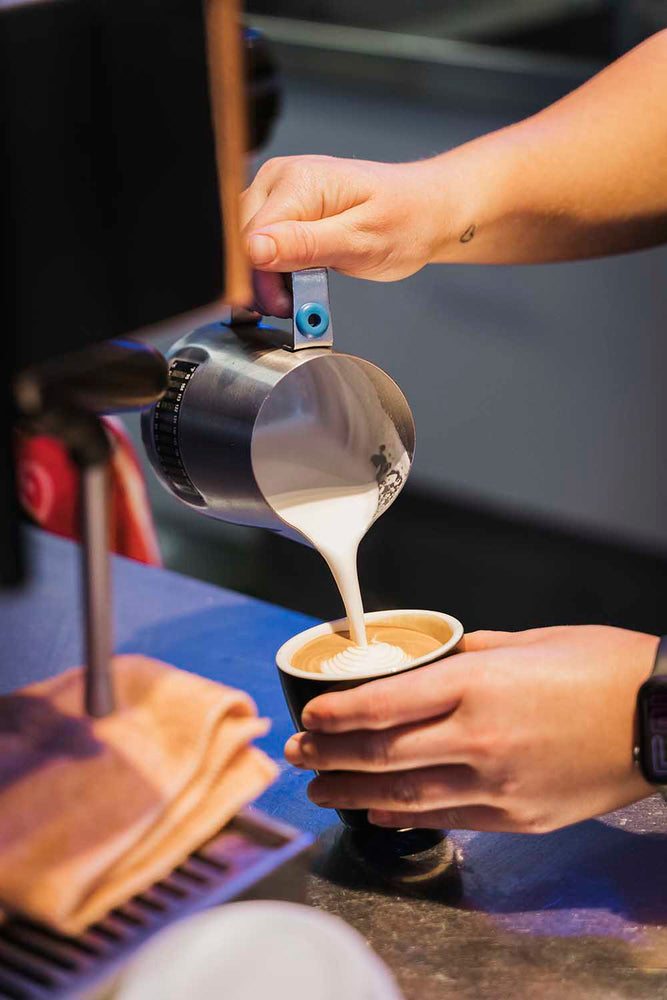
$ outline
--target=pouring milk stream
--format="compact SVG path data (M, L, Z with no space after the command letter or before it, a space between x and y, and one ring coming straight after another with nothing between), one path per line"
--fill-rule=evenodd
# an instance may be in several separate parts
M367 642L364 614L357 569L357 552L359 544L374 519L377 509L379 494L378 485L357 487L342 486L298 491L270 496L268 500L281 517L307 537L328 563L342 597L354 646L344 650L322 664L322 672L336 675L362 670L376 670L380 673L404 666L411 658L399 647L375 640Z
M253 464L260 487L271 507L317 549L329 565L343 600L353 645L323 663L321 670L336 676L365 672L385 673L406 665L410 658L400 647L376 640L367 641L357 567L357 548L372 523L401 488L411 464L394 426L388 419L381 428L382 437L378 440L377 401L359 372L349 372L342 378L337 371L324 372L325 378L314 367L311 390L305 393L301 381L298 401L285 393L268 400L267 412L262 411L261 431L253 442ZM309 412L316 408L316 419L309 420Z

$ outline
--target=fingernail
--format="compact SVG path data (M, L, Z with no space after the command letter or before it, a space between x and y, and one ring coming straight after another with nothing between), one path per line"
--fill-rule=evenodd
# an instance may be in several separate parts
M302 763L302 756L300 746L300 739L299 735L293 735L286 743L284 749L284 753L289 762L293 764Z
M263 234L253 234L248 241L248 251L252 263L256 265L266 264L274 260L277 254L277 246L275 240L270 236Z
M302 724L306 729L313 730L317 729L317 720L315 715L306 709L302 714Z
M307 733L301 736L299 747L302 759L312 763L317 755L315 741L313 737Z

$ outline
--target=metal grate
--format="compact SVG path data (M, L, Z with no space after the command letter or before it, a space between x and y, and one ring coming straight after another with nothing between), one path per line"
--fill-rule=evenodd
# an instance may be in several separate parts
M73 998L101 986L117 972L137 948L156 932L174 921L205 907L231 901L249 893L261 881L264 898L272 898L271 879L294 861L294 870L289 880L294 898L299 896L304 869L303 860L313 839L249 809L240 814L217 835L163 880L117 909L77 938L66 937L23 918L15 917L0 926L0 1000L54 1000L58 998ZM284 886L286 880L278 875L277 882Z

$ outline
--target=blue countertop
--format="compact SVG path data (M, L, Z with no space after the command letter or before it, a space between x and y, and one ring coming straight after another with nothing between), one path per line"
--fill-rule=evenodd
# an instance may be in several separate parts
M559 1000L565 994L572 1000L654 1000L667 997L667 813L658 796L627 809L540 837L452 831L436 861L391 868L355 854L338 833L334 813L313 806L304 794L309 777L286 764L281 749L292 730L274 663L275 651L286 639L313 622L305 616L161 570L114 557L116 650L146 654L248 691L274 726L262 745L281 766L280 778L257 803L265 812L313 834L327 833L307 885L309 902L338 915L360 930L394 972L407 1000ZM30 531L33 571L25 590L0 596L0 690L8 691L82 661L77 547L65 541Z

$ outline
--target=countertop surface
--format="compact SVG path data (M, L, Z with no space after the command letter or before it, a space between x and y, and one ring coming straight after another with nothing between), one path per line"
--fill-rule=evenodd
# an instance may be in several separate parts
M330 812L313 806L306 798L307 777L282 760L282 746L292 731L274 663L275 651L284 640L313 622L304 616L165 571L114 558L116 651L143 653L247 690L274 725L261 746L282 765L279 779L256 804L267 813L323 838L308 888L311 903L339 915L359 929L390 966L408 1000L538 998L605 1000L667 998L667 810L658 797L616 814L537 837L452 831L444 846L419 860L389 864L361 860ZM82 661L77 548L66 541L31 532L32 578L23 591L0 595L0 692L6 692Z

